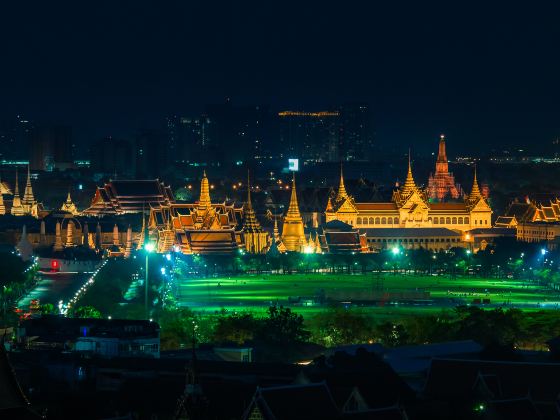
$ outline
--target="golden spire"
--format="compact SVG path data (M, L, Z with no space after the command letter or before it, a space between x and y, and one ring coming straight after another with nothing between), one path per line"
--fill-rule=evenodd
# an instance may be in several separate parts
M34 204L35 200L33 193L31 182L30 171L30 167L28 164L28 171L26 185L23 198L23 204L30 207Z
M207 178L205 170L203 172L203 177L201 181L201 185L200 196L198 206L200 208L210 208L211 206L211 201L209 189L209 185L208 178Z
M287 215L286 217L290 217L301 218L297 197L296 185L295 180L295 171L293 174L292 184L292 188L290 202L288 210Z
M349 198L347 192L345 188L343 174L342 164L341 162L340 171L340 180L338 192L337 194L336 201L342 201L343 199L347 199Z
M483 197L482 196L482 195L479 188L477 178L477 172L476 167L475 165L473 184L470 195L469 196L469 201L474 202Z
M11 214L13 215L20 216L24 215L24 210L21 203L21 199L19 194L18 177L18 172L16 168L15 186L14 189L13 203L12 201Z
M411 155L409 150L408 165L408 170L407 177L401 191L403 195L407 195L411 193L417 189L413 176L411 166Z
M295 173L293 173L292 188L291 197L289 207L284 220L282 232L282 241L288 251L301 251L302 246L305 242L305 239L303 221L298 207L297 194L295 180Z
M247 201L245 205L243 231L247 233L250 232L254 233L258 233L262 232L262 228L259 223L256 217L255 211L252 207L251 198L251 188L249 172L248 170L247 183Z

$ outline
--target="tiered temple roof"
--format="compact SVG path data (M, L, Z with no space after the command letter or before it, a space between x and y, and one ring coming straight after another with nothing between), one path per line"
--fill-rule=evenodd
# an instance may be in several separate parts
M168 205L176 202L170 187L164 185L161 181L157 180L115 180L105 184L103 187L98 187L90 207L84 210L82 214L100 216L104 215L134 213L148 211L150 207L157 207L161 205Z

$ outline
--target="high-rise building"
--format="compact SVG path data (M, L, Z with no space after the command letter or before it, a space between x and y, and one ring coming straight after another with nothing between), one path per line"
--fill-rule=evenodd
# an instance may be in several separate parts
M303 160L320 162L321 161L336 161L340 158L339 154L341 135L341 128L340 111L323 111L317 112L295 111L283 111L278 113L280 125L280 139L278 146L275 150L279 157L296 157Z
M71 135L71 128L67 126L41 126L32 128L30 135L30 165L32 170L37 170L52 171L56 169L60 170L64 170L73 166L72 146Z
M168 155L169 151L164 142L164 134L158 130L152 129L144 129L139 132L135 138L135 171L137 179L154 179L162 176L167 164L170 160Z
M127 140L115 139L111 137L107 137L97 141L92 145L91 152L91 167L96 173L113 177L117 177L121 176L129 178L133 176L135 172L135 163L134 156L131 145Z
M0 122L0 158L7 160L25 160L29 158L29 149L30 135L33 125L31 122L21 115L17 115L16 117L6 120Z
M340 107L341 123L340 156L341 160L350 161L364 161L371 158L374 138L372 116L369 106L365 103L347 103Z

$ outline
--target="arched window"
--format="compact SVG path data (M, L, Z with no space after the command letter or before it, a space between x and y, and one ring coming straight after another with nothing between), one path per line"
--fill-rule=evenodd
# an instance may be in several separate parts
M452 219L452 224L457 224L457 219L458 218L454 217Z
M462 226L463 222L463 217L459 217L458 220L458 224L461 224Z
M375 224L380 224L380 219L381 218L377 217L375 219Z
M439 224L439 220L436 216L433 220L433 224Z
M465 217L464 222L465 224L469 224L470 223L469 218L470 217Z
M445 224L445 220L444 217L440 217L440 224Z
M374 224L374 219L375 218L371 217L369 219L369 224L372 225Z
M445 222L447 224L451 224L451 219L450 217L446 217Z
M399 223L399 219L398 217L394 217L394 224L398 225Z
M357 219L357 224L360 225L362 224L362 219L363 218L359 217Z
M384 216L381 220L381 224L385 225L386 224L387 224L386 216L385 218Z

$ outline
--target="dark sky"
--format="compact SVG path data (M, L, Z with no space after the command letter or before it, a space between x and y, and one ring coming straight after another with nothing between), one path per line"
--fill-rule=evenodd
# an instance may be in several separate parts
M316 109L347 101L368 101L374 110L379 144L405 144L420 149L426 145L432 146L440 132L445 132L458 150L466 152L478 146L548 142L560 135L560 40L559 9L540 6L517 8L504 2L502 6L449 1L444 3L384 1L293 2L287 1L236 2L194 1L35 1L17 0L0 2L0 118L21 113L31 120L72 124L77 137L85 142L102 135L128 136L141 126L157 126L166 114L199 112L205 103L222 102L226 96L238 104L266 103L275 108Z

